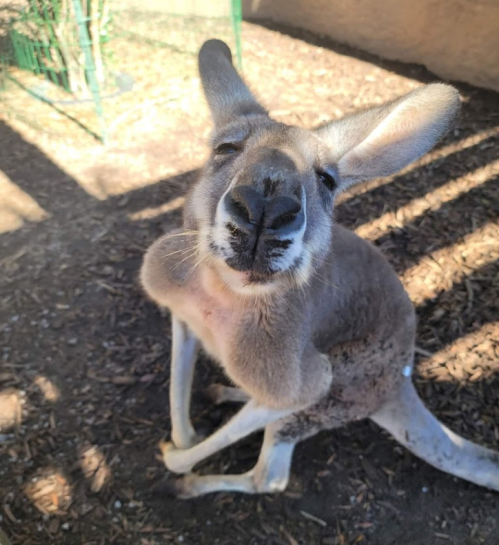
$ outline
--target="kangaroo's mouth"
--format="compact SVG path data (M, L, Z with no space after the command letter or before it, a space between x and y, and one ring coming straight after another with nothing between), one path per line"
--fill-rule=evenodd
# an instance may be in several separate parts
M269 256L267 252L263 251L258 252L242 251L237 251L225 259L226 264L232 269L241 273L245 273L252 279L256 279L253 281L261 281L269 278L276 274L277 271L272 267L273 257Z
M234 274L239 276L241 282L247 285L255 285L257 284L262 285L267 284L274 280L278 273L261 273L254 271L238 271L233 269L229 266L233 271Z
M216 260L215 268L220 277L227 286L236 291L241 293L256 294L262 291L266 292L275 288L279 285L279 278L283 275L273 272L261 272L253 270L244 270L233 268L226 259L220 258Z
M261 274L263 273L254 272L250 272L248 275L248 283L253 284L265 284L269 282L275 275L275 273Z
M280 274L270 270L265 271L257 270L254 268L242 268L239 266L233 266L233 259L228 259L224 261L225 267L232 275L232 276L240 278L242 282L249 284L265 284L276 278Z

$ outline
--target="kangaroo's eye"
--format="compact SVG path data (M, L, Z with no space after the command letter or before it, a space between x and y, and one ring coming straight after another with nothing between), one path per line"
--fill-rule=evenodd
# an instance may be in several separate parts
M337 186L337 184L335 179L330 173L323 171L317 171L317 175L320 181L331 191L335 190Z
M215 150L216 155L231 155L236 153L240 150L239 149L236 145L229 143L223 143L216 147Z

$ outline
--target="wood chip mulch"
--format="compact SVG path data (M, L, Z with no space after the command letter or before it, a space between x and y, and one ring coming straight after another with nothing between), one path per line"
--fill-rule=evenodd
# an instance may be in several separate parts
M290 488L282 495L249 497L219 494L188 502L156 497L150 492L166 473L158 457L157 442L169 433L168 404L169 319L148 302L138 286L137 275L144 249L159 235L180 223L182 197L192 182L204 155L209 123L192 57L155 57L145 66L145 49L124 41L122 45L141 94L132 98L108 148L101 148L69 123L44 124L50 112L26 100L24 116L0 113L0 212L5 232L0 234L0 514L1 545L105 545L109 544L262 545L400 545L494 545L499 542L498 495L444 475L413 457L372 424L363 421L340 431L321 434L297 448ZM380 247L400 275L417 308L419 319L417 386L429 407L449 426L466 437L499 450L499 95L460 84L464 110L455 128L432 153L397 176L358 187L339 202L337 219ZM382 103L436 78L421 68L388 62L306 34L244 23L244 63L246 77L277 119L310 127L370 105ZM239 473L254 465L262 437L256 435L201 465L203 472ZM193 409L195 426L211 430L224 421L234 409L213 406L196 394ZM221 377L208 361L201 358L195 380L195 392Z

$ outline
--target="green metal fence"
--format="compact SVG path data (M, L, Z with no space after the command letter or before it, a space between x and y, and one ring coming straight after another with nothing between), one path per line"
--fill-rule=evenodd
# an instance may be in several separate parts
M14 57L19 67L46 76L54 83L63 86L65 90L76 95L86 92L88 81L91 77L87 72L93 72L100 81L104 78L104 67L102 55L102 45L106 42L107 29L109 25L108 0L69 0L29 0L28 7L23 10L18 18L11 23L10 35L12 41ZM91 50L93 59L89 65L85 49Z

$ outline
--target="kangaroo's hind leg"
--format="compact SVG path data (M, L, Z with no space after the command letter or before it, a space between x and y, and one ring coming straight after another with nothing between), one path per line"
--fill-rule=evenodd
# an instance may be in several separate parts
M161 442L160 447L162 451L164 463L169 470L175 473L189 473L194 466L215 453L233 444L246 436L294 413L292 409L273 409L259 405L255 400L251 400L226 423L205 439L191 448L179 449L172 443Z
M499 490L499 453L473 443L459 436L440 423L433 414L429 412L420 399L410 378L405 378L396 397L384 405L370 417L375 422L389 432L400 443L405 446L417 456L439 469L452 475L491 489Z
M263 444L257 463L253 469L241 475L203 475L190 474L183 477L171 479L160 485L158 492L162 492L182 498L191 498L214 492L239 492L253 494L283 491L288 484L293 453L296 441L285 441L279 437L279 432L282 426L281 420L268 425L265 429Z

